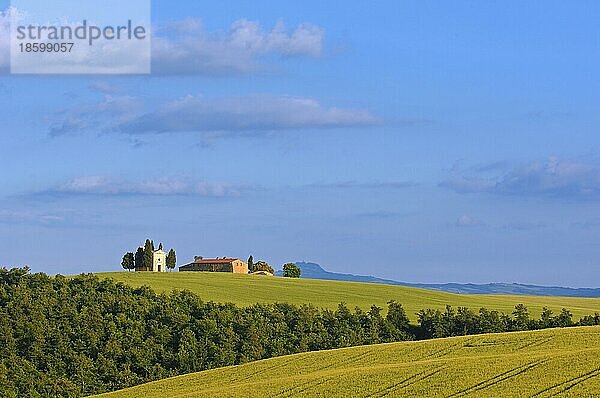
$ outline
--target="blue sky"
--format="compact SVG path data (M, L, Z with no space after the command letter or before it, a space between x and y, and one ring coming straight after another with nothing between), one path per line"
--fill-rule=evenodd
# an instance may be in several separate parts
M0 201L0 265L30 265L33 270L64 274L117 270L123 253L149 237L177 250L180 264L198 255L265 259L277 268L289 260L315 261L334 271L369 274L411 282L513 282L583 286L600 286L600 115L600 5L596 2L529 2L322 2L238 2L153 2L153 74L149 76L0 76L0 147L2 151Z

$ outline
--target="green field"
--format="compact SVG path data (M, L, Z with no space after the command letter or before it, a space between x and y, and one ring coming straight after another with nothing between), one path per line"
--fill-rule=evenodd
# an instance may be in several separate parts
M549 397L553 396L600 397L600 327L579 327L577 328L481 335L422 341L375 345L299 354L185 375L143 385L100 396L105 398L214 397L289 397L293 396L354 397L411 396Z
M426 308L442 308L446 305L470 307L477 310L481 307L511 313L515 305L521 303L526 305L533 316L537 317L542 307L546 306L556 312L565 307L573 313L576 321L581 316L600 312L600 298L545 297L539 296L483 295L463 295L406 287L380 284L283 278L215 273L188 272L184 273L138 273L118 272L97 274L101 277L107 277L135 286L147 285L159 292L188 289L200 295L204 301L230 302L240 305L250 305L256 303L288 302L294 304L310 303L317 307L336 308L340 302L344 302L351 308L357 306L367 310L373 303L384 308L388 301L393 299L402 304L411 320L416 320L415 314L418 310Z

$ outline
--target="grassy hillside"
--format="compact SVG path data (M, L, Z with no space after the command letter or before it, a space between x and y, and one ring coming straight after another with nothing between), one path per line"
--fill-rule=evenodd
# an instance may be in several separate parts
M578 328L496 334L358 347L285 356L231 367L216 369L159 381L101 396L105 398L132 398L137 397L154 398L172 396L191 398L202 397L254 397L325 396L329 397L438 396L450 397L475 396L487 397L506 396L550 397L555 395L579 397L600 396L600 327L582 327Z
M388 301L393 299L402 304L413 321L417 311L426 308L442 308L447 304L477 309L481 307L511 313L516 304L521 303L527 305L531 313L537 317L542 307L546 306L557 312L563 307L570 309L577 320L580 316L600 312L600 298L544 297L538 296L482 295L461 295L429 290L390 285L303 279L292 279L218 273L137 273L119 272L98 274L102 277L107 277L135 286L147 285L158 291L170 291L174 289L188 289L200 295L205 301L230 302L240 305L248 305L256 303L288 302L294 304L311 303L317 307L334 308L341 302L345 302L350 308L357 306L367 310L373 303L384 308Z

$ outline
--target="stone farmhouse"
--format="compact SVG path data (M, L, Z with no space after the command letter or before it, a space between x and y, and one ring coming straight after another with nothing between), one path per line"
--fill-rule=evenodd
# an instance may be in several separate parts
M180 272L189 271L218 272L224 272L240 274L248 274L248 265L246 262L236 258L230 258L224 257L220 258L204 259L199 257L193 262L180 266L179 269Z

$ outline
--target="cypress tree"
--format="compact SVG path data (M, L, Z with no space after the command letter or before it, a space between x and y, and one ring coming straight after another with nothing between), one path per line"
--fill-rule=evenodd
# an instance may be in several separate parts
M153 263L153 259L154 247L153 243L151 240L147 239L144 245L144 264L146 268L148 271L152 270Z
M171 270L175 268L176 266L176 255L175 251L171 248L168 253L166 259L166 264L167 268Z
M141 271L146 270L145 265L144 254L144 250L140 245L137 250L135 254L135 260L134 258L135 265L135 269L139 271Z

